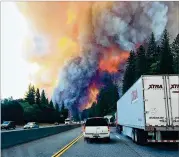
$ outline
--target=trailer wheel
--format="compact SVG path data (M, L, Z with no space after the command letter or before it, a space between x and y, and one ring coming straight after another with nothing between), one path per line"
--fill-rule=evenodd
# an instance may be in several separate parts
M136 129L135 134L135 142L140 145L145 145L147 142L147 134L144 130Z
M135 144L135 129L132 129L132 140Z
M118 124L116 127L116 132L120 134L121 134L120 127Z
M119 134L123 133L122 132L122 126L120 125L119 124L118 129Z

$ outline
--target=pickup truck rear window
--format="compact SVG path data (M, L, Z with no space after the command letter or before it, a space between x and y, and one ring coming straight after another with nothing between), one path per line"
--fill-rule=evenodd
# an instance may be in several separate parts
M86 122L85 126L108 126L108 124L106 120L102 118L95 118L91 119L88 119Z

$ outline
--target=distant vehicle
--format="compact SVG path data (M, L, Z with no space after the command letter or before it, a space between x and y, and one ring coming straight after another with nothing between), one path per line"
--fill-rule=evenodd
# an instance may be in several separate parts
M68 117L66 120L65 118L65 123L66 125L71 124L71 121Z
M59 123L57 122L55 122L54 125L59 125Z
M84 124L85 124L86 120L84 120L79 123Z
M5 130L11 129L15 129L16 127L15 122L13 121L4 121L1 125L1 129L7 129Z
M107 120L107 121L110 126L111 122L112 121L110 121L113 116L111 115L107 115L103 117Z
M39 128L39 125L35 122L28 122L24 127L24 129L30 129Z
M175 143L179 142L179 107L178 109L179 103L179 75L145 75L140 77L129 90L118 100L117 105L117 129L119 132L132 138L133 142L142 145L149 143Z
M103 117L107 120L107 121L110 126L115 126L115 116L113 115L107 115Z
M101 117L93 117L95 118L90 118L86 120L86 122L83 127L83 130L84 140L89 141L91 139L106 139L108 143L110 140L110 129L108 124L105 118Z
M71 121L72 124L76 124L78 122L74 121Z

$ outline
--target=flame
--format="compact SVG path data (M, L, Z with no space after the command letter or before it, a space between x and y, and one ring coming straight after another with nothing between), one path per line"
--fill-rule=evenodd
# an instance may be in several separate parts
M94 85L96 84L92 84L89 89L89 96L88 103L87 103L83 105L82 105L80 109L82 110L90 108L94 102L97 102L97 97L99 93L99 89Z
M118 72L120 64L126 61L129 56L129 53L126 51L122 51L116 46L111 46L111 47L104 50L105 51L109 51L103 54L107 54L100 60L99 66L100 70L104 71L108 71L110 73L114 73Z

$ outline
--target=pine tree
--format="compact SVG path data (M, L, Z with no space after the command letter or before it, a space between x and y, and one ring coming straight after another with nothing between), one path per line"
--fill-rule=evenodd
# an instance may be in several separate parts
M136 76L134 75L136 75L135 64L135 54L133 50L132 52L131 50L130 55L127 61L126 69L123 80L123 94L131 87L136 80Z
M30 96L31 88L31 84L29 84L28 89L25 95L25 100L30 103Z
M161 49L159 45L158 44L157 49L156 62L151 65L151 68L152 74L159 74L159 69L160 57L160 53Z
M66 119L68 116L68 110L69 109L65 108L65 105L63 101L62 103L60 112L62 116L63 114L63 118Z
M172 52L174 63L174 69L176 74L179 74L179 33L172 44Z
M156 58L156 62L151 65L149 70L149 74L160 74L159 71L159 66L160 60L159 56L160 52L160 46L157 46L157 54L158 54Z
M156 63L158 59L158 54L159 56L157 49L157 47L154 34L153 31L150 38L149 37L149 42L148 44L146 56L147 58L146 62L147 64L147 69L146 73L151 74L153 74L153 71L151 71L151 66Z
M50 108L54 108L54 106L52 100L51 100L49 104Z
M46 103L44 104L49 105L49 101L47 97L46 99Z
M32 104L30 105L35 104L35 89L33 85L32 87L31 83L28 88L28 90L25 96L25 100L28 102L30 103L28 104Z
M65 111L63 110L65 109L64 102L62 102L61 111Z
M137 49L136 62L136 79L140 78L140 76L146 74L147 70L147 61L145 53L145 50L143 46L142 45Z
M32 102L30 103L35 104L35 88L36 87L32 86L31 93L31 100Z
M46 99L45 92L43 89L41 93L41 97L40 104L41 104L45 105L47 101Z
M159 71L160 74L172 74L174 73L173 64L173 57L171 51L169 40L169 35L166 29L164 32L163 38L161 44L160 56Z
M147 53L146 54L147 58L151 58L155 56L157 52L157 47L154 34L152 31L151 38L150 36L149 41L147 49Z
M55 104L55 109L58 113L59 111L59 105L57 104Z
M40 98L41 100L39 88L37 88L36 92L35 96L36 94L36 104L38 104L39 106L40 102Z

